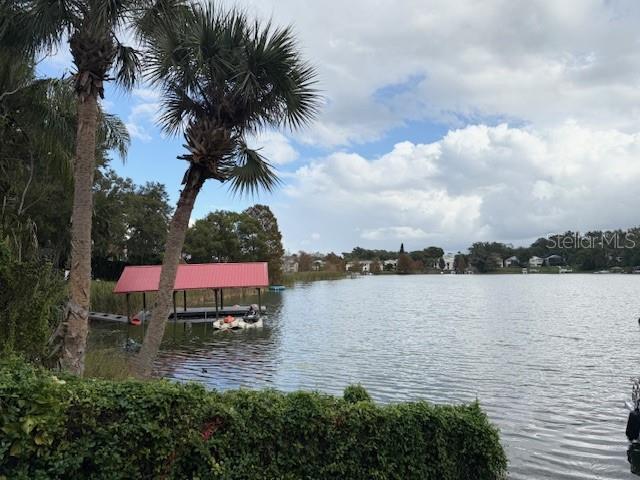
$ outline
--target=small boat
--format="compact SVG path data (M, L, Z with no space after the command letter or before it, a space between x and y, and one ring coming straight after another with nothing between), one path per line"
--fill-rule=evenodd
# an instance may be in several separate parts
M263 327L263 319L261 316L257 316L253 318L241 317L226 317L213 322L213 327L218 330L237 330L246 329L259 328Z
M273 291L278 292L285 290L286 287L283 285L273 285L269 286L269 291Z
M258 305L252 305L250 310L244 315L240 317L235 317L231 315L227 315L221 319L214 321L212 325L215 329L222 330L233 330L246 329L259 328L263 327L263 318L257 309Z

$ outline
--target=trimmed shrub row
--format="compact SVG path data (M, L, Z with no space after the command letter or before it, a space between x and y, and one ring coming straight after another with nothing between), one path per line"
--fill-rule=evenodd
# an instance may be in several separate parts
M436 406L423 402L378 406L371 401L362 387L349 387L343 399L317 393L238 390L221 393L209 391L195 384L183 385L166 381L139 382L133 381L118 382L57 378L48 371L31 367L16 361L0 363L0 478L15 479L244 479L434 479L500 479L505 477L506 461L497 430L491 425L477 404L458 406Z

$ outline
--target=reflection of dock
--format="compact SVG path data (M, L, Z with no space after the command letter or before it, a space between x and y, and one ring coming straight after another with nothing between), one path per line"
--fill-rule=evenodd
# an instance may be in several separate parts
M176 322L202 323L214 321L217 317L232 316L242 316L246 315L249 309L249 305L236 305L232 306L218 307L216 316L216 307L190 307L186 309L176 309ZM89 319L97 321L108 321L122 323L128 323L128 319L126 315L122 315L96 312L89 312ZM170 321L174 321L174 311L168 317ZM263 314L266 313L266 307L262 305L261 310ZM147 313L147 319L150 319L150 313Z

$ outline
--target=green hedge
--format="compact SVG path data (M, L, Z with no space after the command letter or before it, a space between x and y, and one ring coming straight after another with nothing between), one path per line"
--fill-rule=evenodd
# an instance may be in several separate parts
M351 389L350 401L317 393L262 391L211 392L198 385L183 385L166 381L140 382L113 382L58 378L49 372L12 361L0 364L0 478L15 479L348 479L496 479L505 477L506 461L497 433L477 404L462 406L436 406L422 402L379 406L368 400L367 394Z

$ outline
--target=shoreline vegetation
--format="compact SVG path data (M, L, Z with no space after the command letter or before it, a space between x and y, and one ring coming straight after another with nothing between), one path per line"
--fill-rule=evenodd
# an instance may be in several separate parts
M161 380L139 381L116 381L88 380L35 368L15 359L0 362L0 396L3 400L3 438L0 444L0 476L17 479L81 478L104 479L146 478L215 478L255 480L269 478L344 478L356 480L373 478L422 480L482 478L488 480L506 479L507 461L497 430L477 403L450 406L433 404L423 401L382 404L375 403L361 385L348 386L341 397L314 392L298 391L287 393L267 389L258 391L245 390L211 391L195 383L183 384Z

